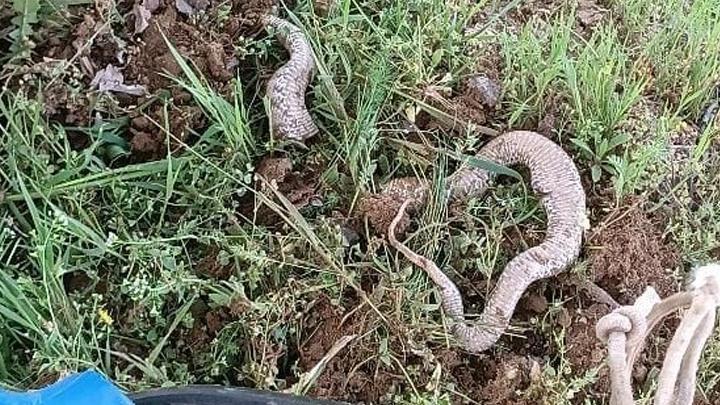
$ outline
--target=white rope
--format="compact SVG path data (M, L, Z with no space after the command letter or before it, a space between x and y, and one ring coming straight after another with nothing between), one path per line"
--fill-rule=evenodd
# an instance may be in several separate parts
M710 264L697 269L688 291L676 294L661 301L654 289L648 288L636 301L633 306L625 306L618 308L598 321L596 331L598 338L607 344L611 384L611 397L610 401L612 405L634 405L631 376L635 360L642 349L647 336L664 317L680 309L688 307L667 351L659 377L658 387L654 400L654 405L691 405L694 399L696 376L702 351L714 328L717 308L720 304L720 264Z

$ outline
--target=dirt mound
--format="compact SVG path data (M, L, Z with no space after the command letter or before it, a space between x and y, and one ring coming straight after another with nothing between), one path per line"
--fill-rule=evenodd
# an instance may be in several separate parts
M442 351L439 356L442 364L449 370L457 384L475 400L487 405L533 404L538 402L526 398L524 394L540 373L540 363L531 357L508 353L502 354L493 359L481 362L476 360L474 361L460 360L460 354L455 351Z
M621 212L613 213L601 221L598 230L590 239L590 244L595 247L590 250L588 261L591 274L596 283L607 291L621 304L630 304L649 286L653 286L662 298L678 291L679 286L672 276L672 271L681 265L679 251L672 243L666 239L655 220L642 211L640 202L636 202Z
M313 397L356 402L369 402L376 403L401 381L400 377L386 371L377 360L375 343L362 339L351 343L328 363L325 369L308 394ZM371 326L373 315L366 307L348 313L333 305L326 296L321 296L315 304L305 326L306 333L300 346L300 368L307 371L317 364L343 336L354 335L362 336Z

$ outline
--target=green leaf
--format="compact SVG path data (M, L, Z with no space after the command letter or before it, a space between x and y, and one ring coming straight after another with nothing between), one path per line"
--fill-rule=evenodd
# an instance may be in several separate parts
M591 168L591 174L593 182L596 183L599 181L602 175L602 170L600 166L598 165L593 165Z
M15 11L16 15L11 21L16 28L10 35L14 41L11 47L12 52L16 52L21 51L24 45L24 40L28 38L32 32L32 24L38 23L38 17L37 15L40 8L40 0L13 0L13 10Z
M431 58L431 67L433 67L433 68L438 66L444 54L444 50L441 48L433 52L433 54Z
M598 158L602 159L610 150L608 140L605 138L603 138L597 147L597 151L596 151Z
M610 151L623 144L629 141L630 140L630 136L628 134L624 133L620 133L611 139L611 140L608 147L608 151Z
M583 151L591 156L595 155L592 149L585 141L578 138L571 138L570 141L579 148Z
M466 163L473 167L481 169L498 174L505 175L509 176L521 181L523 180L522 176L516 171L507 167L493 162L488 160L479 158L475 156L462 155L464 158Z

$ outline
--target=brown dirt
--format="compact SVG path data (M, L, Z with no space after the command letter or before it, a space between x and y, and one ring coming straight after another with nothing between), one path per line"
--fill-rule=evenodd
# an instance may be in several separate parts
M358 401L376 403L397 384L402 382L402 378L386 370L376 358L376 345L362 340L352 342L331 360L310 391L309 396L334 400ZM304 327L305 333L299 348L301 369L306 372L316 365L342 336L355 334L359 336L367 331L373 321L373 313L365 307L345 318L348 314L333 305L326 296L321 296L314 304Z
M171 154L183 149L183 144L187 141L192 130L200 129L206 121L201 109L193 105L166 106L160 105L151 106L148 115L139 115L141 112L134 112L135 117L131 120L129 129L131 150L133 154L133 160L138 161L152 160L162 158L167 154L167 143L169 142ZM161 127L166 122L170 123L167 130L172 136L167 140L167 131ZM166 108L168 116L166 117Z
M372 228L380 235L386 235L390 225L399 211L406 197L387 192L380 192L375 194L367 194L361 197L358 201L355 214L357 220L362 220L367 219ZM407 230L411 224L410 216L417 210L418 206L417 201L408 205L406 213L398 223L395 230L396 237L401 238ZM421 182L413 177L394 178L394 188L404 190L414 190L421 186Z
M46 112L51 120L74 126L86 126L91 124L97 112L98 104L103 115L129 115L133 120L125 135L132 149L132 162L163 158L167 152L167 132L156 125L136 120L144 115L161 125L168 121L171 135L170 146L172 152L181 149L174 137L186 143L189 130L202 131L206 121L189 94L180 90L171 79L162 74L183 77L180 67L174 59L162 35L208 80L211 87L222 95L227 93L241 63L235 53L236 40L240 37L255 36L260 33L259 17L275 4L275 0L234 0L231 12L223 24L195 25L185 16L178 13L173 0L161 0L158 9L153 12L148 28L139 35L134 35L134 18L130 12L133 2L121 1L117 3L118 11L131 16L122 25L108 25L101 7L72 7L66 17L74 23L70 31L54 32L52 28L42 27L47 33L34 50L34 64L22 67L15 77L23 79L9 84L14 87L27 89L30 96L42 92ZM161 101L141 109L137 106L146 100L134 96L113 94L118 103L106 110L104 101L98 102L98 95L81 91L87 87L96 72L109 64L120 67L126 83L146 86L149 93L167 99L165 92L169 91L171 102L165 107ZM87 144L86 136L72 141L80 147ZM58 68L58 63L71 59L75 64ZM206 11L210 14L218 11L212 7ZM58 78L57 71L69 72ZM245 67L256 71L258 66ZM168 112L168 118L163 116L166 107Z
M630 304L649 286L653 286L662 298L678 291L679 287L670 273L681 265L677 248L665 238L660 229L661 218L651 217L643 211L642 200L636 197L625 202L622 209L616 210L602 217L590 235L586 250L591 280L606 291L621 305ZM588 398L597 402L606 397L609 390L609 381L605 365L606 347L595 335L595 326L600 318L610 312L610 307L594 300L567 283L560 287L571 298L552 322L566 328L565 344L567 349L566 356L575 375L580 376L588 370L599 367L598 380L576 397L577 404ZM667 346L677 324L677 319L671 317L657 329L635 368L633 375L636 384L643 384L649 369L660 367ZM595 209L601 205L591 204Z
M174 6L174 1L168 6L166 1L154 15L152 24L142 33L140 42L130 49L130 59L128 65L127 77L131 82L144 85L152 92L163 89L172 87L173 83L170 79L163 77L163 73L170 74L174 76L183 77L182 70L175 60L162 35L167 35L168 39L183 57L191 60L197 69L213 82L214 89L222 90L233 74L227 67L231 65L234 55L231 38L229 34L222 32L207 32L196 26L191 25L185 22Z
M274 0L235 0L233 10L239 17L233 22L235 32L241 32L252 35L258 32L261 28L260 19L261 16L268 13L277 2ZM288 1L283 4L290 6Z
M440 348L423 353L409 354L397 333L393 333L389 339L388 350L396 356L400 356L405 367L420 367L423 371L415 383L419 386L431 383L432 370L439 364L457 386L472 398L490 404L526 404L535 403L523 399L522 393L531 383L533 377L539 373L539 360L525 354L502 353L485 360L475 356L465 356L459 351ZM395 364L387 364L378 359L378 342L362 338L352 342L330 361L309 393L313 397L359 403L387 403L393 390L406 385L405 377L396 370ZM373 311L365 306L357 307L349 306L353 310L347 310L333 305L326 296L321 296L308 311L309 315L304 326L304 335L299 348L299 366L305 372L317 364L337 341L344 336L354 334L361 336L376 326L377 319ZM462 397L456 396L453 403L462 403Z
M678 248L663 235L657 220L644 213L640 201L634 200L633 205L611 214L602 220L591 237L588 258L591 275L596 283L610 293L621 304L630 304L649 286L654 287L660 296L664 297L678 291L679 285L673 278L672 274L681 264Z
M433 107L443 112L447 117L431 116L430 118L428 113L422 112L416 121L419 127L426 130L441 128L455 135L464 136L466 131L462 130L469 125L485 125L488 121L488 115L493 109L482 104L478 99L474 91L465 84L457 94L448 94L442 89L429 88L424 91L424 101Z
M525 397L524 393L538 376L540 371L540 364L537 359L528 356L506 353L495 356L488 360L483 361L463 359L461 354L452 350L440 350L437 356L441 363L450 373L458 386L473 399L487 405L534 404L538 402ZM455 403L461 403L461 398L454 398Z
M178 342L176 346L179 348L178 355L185 359L193 369L203 369L207 368L207 357L196 355L199 353L206 353L211 350L211 346L216 343L215 340L220 332L230 323L237 320L237 314L233 312L231 308L221 307L214 308L209 306L208 303L202 300L197 300L190 309L194 321L191 328L178 328L172 335L172 339Z
M363 198L359 203L357 207L357 216L360 218L366 218L374 230L380 234L385 235L391 223L397 214L403 202L393 196L379 194L377 195L369 195ZM398 223L395 234L399 237L404 234L407 229L410 225L410 218L406 217Z
M279 158L276 158L268 156L261 160L256 170L256 175L261 178L257 180L257 186L260 190L264 190L269 187L277 187L285 183L286 178L292 173L292 161L288 158L283 157Z
M262 193L282 206L275 196L275 190L281 194L298 209L318 207L322 207L324 203L324 188L320 181L324 164L323 162L307 161L298 170L294 170L292 162L288 157L275 157L268 154L257 163L255 171L255 190ZM266 226L274 226L283 222L282 218L268 206L261 202L254 194L251 193L240 199L238 212L244 217L254 219L256 224Z
M605 362L606 346L595 335L595 326L600 318L610 312L610 308L603 304L594 303L585 308L577 308L577 302L576 305L568 305L569 309L565 310L563 315L568 323L565 340L567 351L566 356L574 373L579 376L586 371L601 365ZM598 379L591 389L592 397L596 398L609 392L609 378L606 367L599 369Z
M293 165L290 159L286 158L276 158L269 156L265 156L260 162L256 171L256 175L260 177L256 182L256 189L271 194L269 187L275 188L287 198L296 208L300 209L310 205L317 206L322 205L322 196L320 188L319 179L321 172L320 166L307 162L297 171L293 170Z

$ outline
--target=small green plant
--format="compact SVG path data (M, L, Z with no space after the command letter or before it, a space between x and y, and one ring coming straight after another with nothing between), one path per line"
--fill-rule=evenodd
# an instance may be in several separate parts
M15 54L21 57L30 57L27 52L30 48L31 35L33 31L33 27L38 21L38 13L40 9L40 0L12 0L12 5L15 16L11 21L15 28L9 33L13 41L11 47L11 51Z
M589 162L592 181L598 183L601 179L603 171L610 173L614 170L612 160L616 155L618 148L628 142L630 138L628 134L622 133L616 134L611 140L605 136L605 133L599 125L595 124L591 124L579 130L576 138L572 138L569 140L579 148L581 156Z
M612 173L612 167L608 159L618 153L622 154L620 147L632 139L629 133L616 131L617 125L626 118L632 106L639 101L647 83L647 79L636 75L629 60L629 56L617 44L619 39L614 28L604 28L596 31L576 59L566 61L564 65L565 83L572 102L576 125L576 132L570 140L580 149L581 153L590 163L591 175L594 182L600 181L603 171Z
M501 37L501 53L505 63L504 76L505 99L511 113L508 118L508 126L523 125L530 121L539 121L552 105L555 97L558 93L571 44L572 33L573 13L564 12L548 24L539 19L533 19L522 27L518 34L503 33Z
M702 0L689 3L679 0L657 3L661 6L654 18L648 19L647 24L653 28L643 48L642 57L646 58L652 63L655 80L655 86L660 94L679 116L694 120L706 105L720 79L720 24L717 24L717 2L713 0Z
M249 117L243 99L243 89L239 77L233 81L232 102L228 101L214 90L204 77L195 71L169 40L164 36L165 41L175 60L182 70L187 79L170 77L180 86L191 94L211 122L210 127L203 133L203 138L213 139L219 135L223 137L227 143L233 157L240 164L244 166L250 163L256 150L256 141L249 127Z

